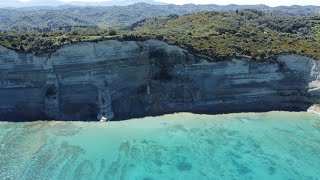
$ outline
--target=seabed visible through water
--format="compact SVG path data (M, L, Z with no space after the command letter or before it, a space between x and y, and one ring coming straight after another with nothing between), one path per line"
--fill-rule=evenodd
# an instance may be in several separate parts
M147 180L180 179L184 180L215 179L257 179L261 180L282 179L313 180L320 179L320 116L301 112L271 112L267 113L246 113L223 115L199 115L184 113L105 123L87 122L68 122L46 121L17 123L5 122L0 122L0 179L89 179L132 179Z

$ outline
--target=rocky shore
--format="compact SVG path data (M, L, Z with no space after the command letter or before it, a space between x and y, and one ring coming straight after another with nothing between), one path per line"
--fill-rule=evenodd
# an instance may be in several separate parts
M310 106L307 111L308 112L315 114L320 115L320 105L319 104L315 104L315 105Z

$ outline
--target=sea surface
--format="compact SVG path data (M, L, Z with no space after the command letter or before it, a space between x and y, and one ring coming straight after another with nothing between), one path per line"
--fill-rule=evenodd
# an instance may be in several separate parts
M279 112L271 112L267 113L246 113L223 115L198 115L187 113L182 113L124 121L104 123L92 122L69 122L45 121L21 123L0 122L0 179L55 179L59 180L68 179L103 179L164 180L168 179L183 180L219 179L226 180L231 179L276 180L280 179L303 180L313 180L320 179L320 116L307 113Z

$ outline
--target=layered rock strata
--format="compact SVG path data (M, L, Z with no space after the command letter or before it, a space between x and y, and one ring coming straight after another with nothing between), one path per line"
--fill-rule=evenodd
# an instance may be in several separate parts
M74 44L63 47L53 54L44 54L40 56L24 53L18 53L0 46L0 120L13 121L23 121L44 119L65 120L95 120L103 118L110 119L122 119L175 112L213 113L220 113L279 110L305 110L312 104L320 104L320 66L318 61L303 56L291 54L279 56L277 60L269 60L262 63L247 59L235 59L218 62L209 62L194 56L176 46L172 46L160 41L150 40L143 42L134 42L104 41L96 43L91 42Z

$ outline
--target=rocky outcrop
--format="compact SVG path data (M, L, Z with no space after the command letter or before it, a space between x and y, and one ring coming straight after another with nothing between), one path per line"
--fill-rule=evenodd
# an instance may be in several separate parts
M315 114L320 115L320 105L319 104L315 104L311 106L307 109L307 112Z
M159 41L150 40L143 42L130 42L106 41L95 43L81 43L65 46L54 53L37 56L31 54L19 53L0 46L0 120L16 121L21 120L55 119L64 120L92 120L110 118L121 119L174 112L185 111L199 113L222 113L252 111L285 110L305 110L312 104L320 103L320 67L318 61L298 55L282 55L276 60L258 62L246 59L236 59L219 62L210 62L197 58L176 46L171 46Z

